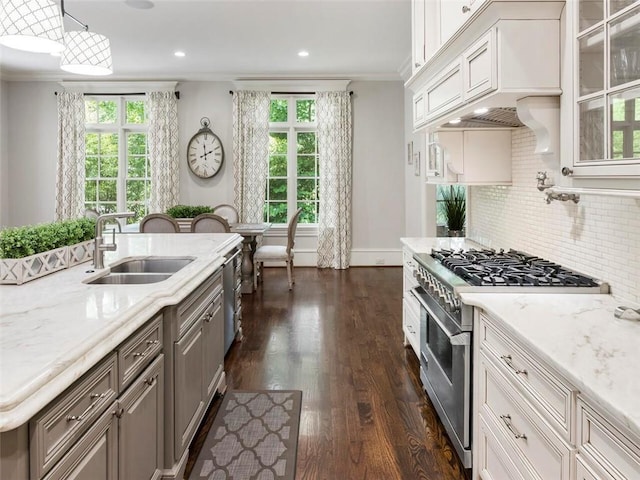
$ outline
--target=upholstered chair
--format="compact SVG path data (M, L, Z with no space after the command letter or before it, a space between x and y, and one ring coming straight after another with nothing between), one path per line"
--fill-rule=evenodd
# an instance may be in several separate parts
M152 213L154 214L149 214L142 219L139 226L141 233L176 233L180 232L180 228L176 220L172 217L166 214L160 213Z
M230 232L230 228L229 224L225 218L219 215L210 213L203 213L194 218L191 225L191 233L226 233Z
M253 258L254 274L254 288L257 288L258 275L262 276L262 270L264 262L279 261L283 261L286 263L288 278L289 290L292 290L294 281L293 267L295 236L298 221L302 208L299 208L290 219L288 224L287 245L263 245L258 248L254 254Z
M229 204L221 204L214 207L214 213L225 218L229 224L239 223L239 214L236 208Z

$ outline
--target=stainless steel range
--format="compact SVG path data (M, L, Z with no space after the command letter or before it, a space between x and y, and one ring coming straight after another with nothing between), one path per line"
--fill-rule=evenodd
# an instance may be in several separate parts
M424 388L431 400L465 468L471 468L472 382L472 338L473 322L472 307L461 302L460 293L464 292L581 293L608 293L609 288L607 284L548 261L519 251L509 250L473 249L456 251L444 250L432 250L431 254L416 254L417 267L414 274L420 284L412 291L421 305L420 340L420 375Z

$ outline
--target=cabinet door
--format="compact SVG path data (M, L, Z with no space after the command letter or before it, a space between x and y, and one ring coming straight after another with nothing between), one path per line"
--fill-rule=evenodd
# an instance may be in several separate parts
M174 419L175 426L174 451L175 458L180 458L187 447L196 429L204 407L204 402L202 396L203 388L203 347L202 320L200 319L193 325L179 341L174 343L174 375L175 379L174 402L175 406Z
M145 480L150 480L158 477L162 463L163 449L163 422L164 418L163 405L163 355L160 355L132 384L118 402L120 419L118 433L119 467L119 479L124 480L128 479Z
M118 463L117 452L117 420L112 408L108 408L88 431L50 471L43 480L118 480L117 467Z
M440 44L442 45L448 41L459 29L470 16L470 4L469 0L440 0Z
M463 140L464 144L463 148L464 154L462 171L458 162L448 166L448 168L458 174L458 180L465 184L510 184L512 180L511 153L511 130L503 130L493 129L491 130L470 130L464 132Z
M214 301L211 310L207 312L203 318L202 337L203 335L203 362L204 370L203 390L202 394L206 404L212 398L214 393L223 369L224 355L224 312L222 306L222 295L219 295Z
M414 72L420 68L426 61L426 32L425 17L426 0L412 0L412 46L413 58L412 71Z
M430 84L425 88L426 108L426 119L429 120L445 113L458 105L462 102L462 80L461 61L458 59L440 72Z

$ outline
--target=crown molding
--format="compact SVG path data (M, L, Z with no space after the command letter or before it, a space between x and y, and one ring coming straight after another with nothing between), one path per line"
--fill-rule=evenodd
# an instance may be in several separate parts
M62 81L58 83L66 90L71 92L90 93L94 92L119 94L120 93L138 92L159 91L167 91L174 92L178 82L176 81L165 81L161 82L155 81L98 81L94 82L78 81Z

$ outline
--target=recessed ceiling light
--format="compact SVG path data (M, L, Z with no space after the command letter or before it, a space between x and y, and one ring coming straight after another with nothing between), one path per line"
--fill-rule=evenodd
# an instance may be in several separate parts
M488 112L489 110L488 108L482 107L484 108L479 108L474 110L474 114L479 114L477 115L483 114Z
M125 0L125 4L133 8L140 9L149 9L154 7L154 3L152 1L146 0Z
M302 50L298 52L298 56L303 57L307 57L309 56L309 52L305 50Z
M178 51L174 52L174 54L176 57L184 57L186 56L185 52L181 51Z
M449 123L452 124L457 124L461 122L461 119L459 118L455 118L457 119L450 120Z

